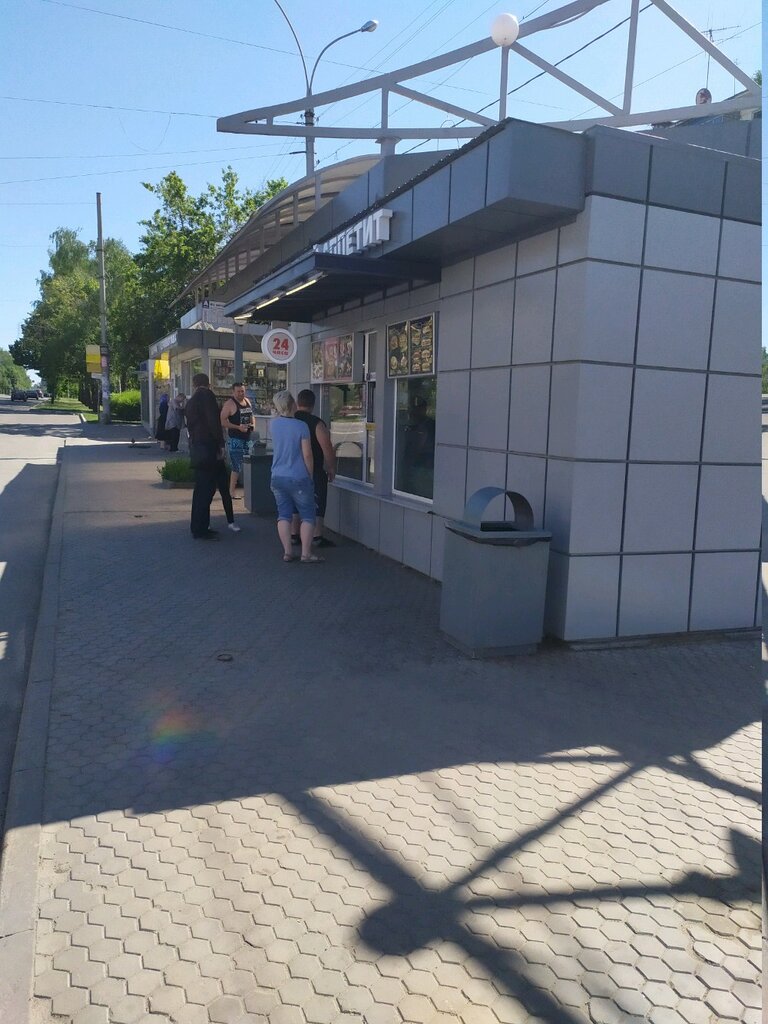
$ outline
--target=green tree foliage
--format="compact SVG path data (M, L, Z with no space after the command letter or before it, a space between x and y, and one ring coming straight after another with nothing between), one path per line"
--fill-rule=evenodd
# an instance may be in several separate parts
M139 363L146 358L148 345L174 328L187 305L170 306L187 283L213 259L220 248L258 208L288 185L285 179L269 180L261 191L239 187L236 172L227 167L219 185L209 184L199 196L191 195L182 179L173 171L157 184L144 184L161 204L150 219L140 222L144 229L138 253L134 257L120 240L107 239L104 246L107 302L107 331L114 382L126 387ZM75 231L62 227L52 234L48 267L39 278L40 295L9 353L18 365L38 370L55 396L64 382L75 382L84 393L91 384L85 370L85 345L100 343L97 262L95 244L81 241Z
M768 351L764 347L762 350L762 394L768 394Z
M139 288L144 304L142 320L146 345L173 330L180 316L192 303L172 305L187 283L213 260L219 250L258 208L287 186L285 178L269 180L262 190L239 189L237 174L229 167L223 171L220 185L209 184L199 196L193 196L177 173L172 171L157 184L144 183L144 187L159 199L160 205L151 218L140 222L144 230L136 260L139 270Z
M40 297L22 326L21 338L9 349L15 361L26 367L37 369L55 397L65 378L83 375L85 371L85 345L98 341L98 281L94 271L94 260L89 246L78 239L76 231L60 228L51 237L52 247L49 251L49 269L42 272L39 280Z
M15 363L9 351L0 349L0 392L8 394L15 387L27 389L32 387L32 382L30 378L23 368Z

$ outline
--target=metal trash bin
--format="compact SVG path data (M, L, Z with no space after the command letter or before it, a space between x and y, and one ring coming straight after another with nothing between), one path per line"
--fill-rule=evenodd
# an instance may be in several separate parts
M272 458L272 454L265 451L258 452L254 450L251 454L243 457L243 471L244 507L249 513L257 515L269 515L276 516L276 507L275 500L270 488Z
M475 492L467 501L463 520L446 522L440 626L450 643L472 658L534 653L542 638L550 540L552 533L533 529L533 514L530 504L521 494L495 487L486 487ZM505 495L514 507L514 522L483 522L483 515L489 503L499 495Z

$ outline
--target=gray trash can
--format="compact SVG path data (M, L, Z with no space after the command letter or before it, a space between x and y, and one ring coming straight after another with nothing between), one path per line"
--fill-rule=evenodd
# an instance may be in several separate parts
M466 503L463 520L446 522L440 626L449 642L473 658L533 653L542 638L550 538L552 533L533 529L533 513L529 503L521 494L495 487L486 487L475 492ZM506 495L514 509L514 522L492 522L482 521L488 503L500 495Z
M244 506L249 513L257 515L269 515L276 516L276 507L275 500L270 488L272 457L272 453L255 449L251 455L243 457L243 472Z

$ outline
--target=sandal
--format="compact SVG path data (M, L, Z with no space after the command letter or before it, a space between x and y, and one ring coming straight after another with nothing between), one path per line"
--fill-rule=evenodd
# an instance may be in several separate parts
M313 564L318 563L325 562L325 558L316 555L312 555L307 557L301 557L301 562L307 564Z
M286 562L292 562L296 560L296 556L287 554L283 554L283 561Z

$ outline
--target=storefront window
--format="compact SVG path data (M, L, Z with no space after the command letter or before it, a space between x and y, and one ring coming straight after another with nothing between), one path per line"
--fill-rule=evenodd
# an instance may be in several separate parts
M396 407L394 489L405 494L432 499L433 492L435 435L436 376L401 379L396 381Z
M256 416L271 416L273 411L272 406L272 399L275 393L287 388L287 371L286 367L268 363L255 362L249 360L244 363L243 373L247 396L252 403Z
M327 411L332 445L336 453L338 475L357 480L363 480L363 470L366 446L366 416L365 401L367 384L332 384L324 386L323 407Z

